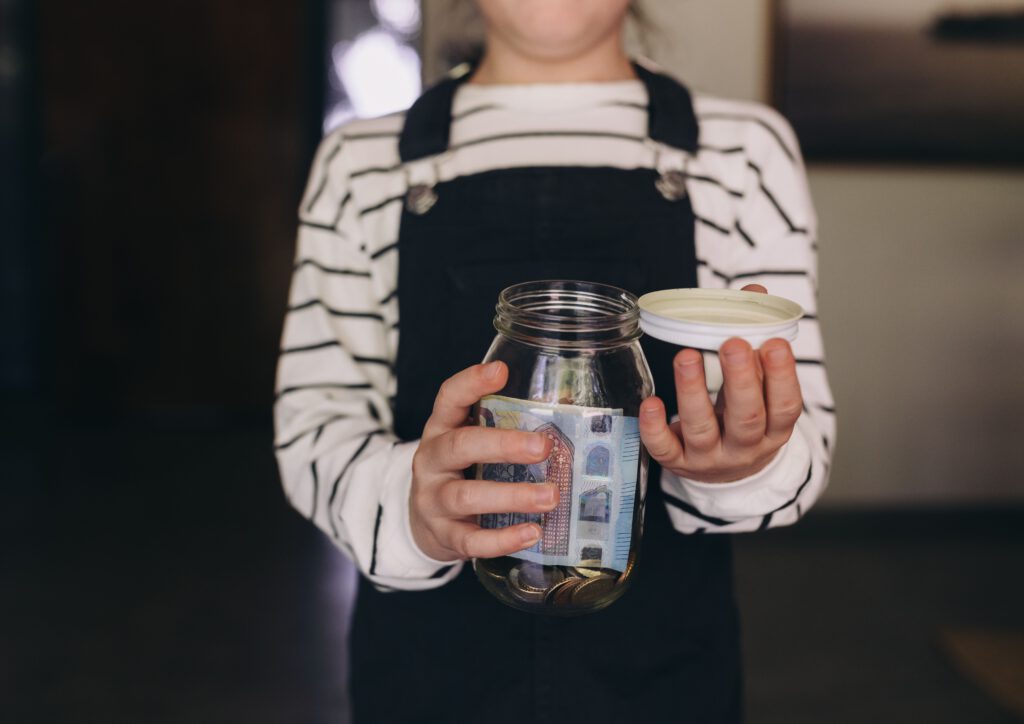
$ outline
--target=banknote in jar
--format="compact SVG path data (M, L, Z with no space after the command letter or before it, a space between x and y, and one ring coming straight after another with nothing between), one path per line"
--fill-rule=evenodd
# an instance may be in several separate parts
M479 424L487 427L535 432L547 435L552 441L552 452L544 462L530 465L493 463L478 465L477 478L500 482L554 483L558 487L559 501L555 509L543 514L515 513L481 515L480 526L493 529L531 522L541 526L542 535L533 547L516 553L511 557L546 566L578 567L589 570L604 569L620 572L626 571L631 546L640 443L637 418L624 415L621 409L584 407L571 405L545 404L491 395L480 401Z

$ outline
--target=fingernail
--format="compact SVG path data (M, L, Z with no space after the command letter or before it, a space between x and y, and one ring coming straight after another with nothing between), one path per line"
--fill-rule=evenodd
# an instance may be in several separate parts
M527 448L530 453L536 455L540 455L545 451L546 445L546 440L544 436L538 433L531 436L527 442Z
M767 356L770 362L774 364L782 364L788 361L788 352L786 348L781 346L771 348L767 353Z
M523 543L528 546L536 542L540 537L540 528L532 525L522 529L520 536Z
M545 484L534 491L535 501L539 505L549 505L554 503L555 495L555 487Z
M702 365L702 358L690 358L688 357L681 361L679 367L681 375L686 379L693 379L699 376L699 372Z
M724 353L723 356L727 364L733 366L740 365L746 362L748 357L748 353L746 349L740 348L736 348Z
M652 418L657 416L659 413L658 407L653 405L645 407L642 408L642 413L644 416Z
M497 377L500 371L501 367L500 362L495 361L487 364L484 369L484 374L485 378L489 379L493 379Z

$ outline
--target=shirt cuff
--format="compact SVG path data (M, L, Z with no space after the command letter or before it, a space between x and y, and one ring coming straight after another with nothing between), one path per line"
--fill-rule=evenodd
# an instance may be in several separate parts
M762 516L781 508L790 502L805 479L811 462L810 447L797 429L790 440L780 448L773 460L762 470L748 477L729 483L706 483L678 476L662 469L661 485L667 492L688 502L704 515L733 521Z
M419 441L395 444L385 475L384 490L381 500L381 517L377 540L377 565L373 575L401 579L425 579L433 577L442 568L456 564L461 561L439 561L423 553L413 538L409 518L409 503L412 475L412 460L418 447Z

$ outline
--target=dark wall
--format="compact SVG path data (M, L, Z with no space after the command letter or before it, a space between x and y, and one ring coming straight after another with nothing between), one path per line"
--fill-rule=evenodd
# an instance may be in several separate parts
M53 365L53 396L61 409L90 413L213 410L270 411L275 357L293 250L295 212L315 139L319 109L318 3L222 0L146 3L111 0L48 0L38 10L38 63L42 152L42 234L47 252L44 272Z
M33 394L39 383L38 332L39 303L36 254L39 246L33 235L37 184L35 178L37 150L32 81L31 42L33 37L31 8L22 0L0 0L0 331L0 395L23 398Z

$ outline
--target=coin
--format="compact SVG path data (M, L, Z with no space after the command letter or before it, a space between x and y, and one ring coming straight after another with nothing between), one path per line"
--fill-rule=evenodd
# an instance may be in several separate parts
M515 598L526 603L544 603L544 591L533 591L522 587L517 580L517 574L514 572L510 574L508 588L510 594Z
M560 568L524 561L515 567L519 570L518 579L523 588L546 591L556 584L564 580L566 576Z
M580 578L594 578L602 575L601 570L596 568L576 567L572 567L567 570L573 575Z
M513 559L505 557L496 559L476 559L474 563L474 570L478 574L502 583L506 582Z
M544 601L546 605L554 607L560 607L571 606L571 596L572 592L582 581L582 579L576 578L566 578L566 579L552 587L545 596Z
M508 580L508 590L515 597L522 601L533 603L539 603L543 602L547 587L538 586L526 579L529 574L524 574L524 570L523 563L515 566L509 571Z
M534 593L526 592L509 585L508 590L509 594L515 599L523 603L534 605L544 604L544 595L541 593Z
M616 583L616 579L606 575L585 580L579 583L573 590L570 598L573 604L581 606L589 606L596 603L615 588Z

